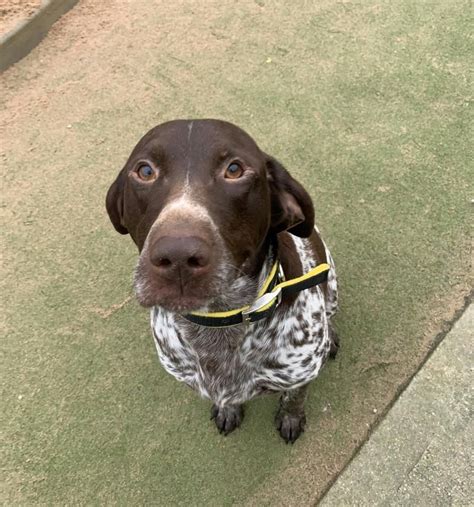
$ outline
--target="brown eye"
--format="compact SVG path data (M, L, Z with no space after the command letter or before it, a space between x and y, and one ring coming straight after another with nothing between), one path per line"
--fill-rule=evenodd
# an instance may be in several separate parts
M240 164L236 162L234 162L230 164L226 170L225 174L225 178L230 179L236 179L240 178L243 174L244 170Z
M139 179L146 182L154 181L157 177L158 175L157 171L147 164L144 164L140 166L136 172Z

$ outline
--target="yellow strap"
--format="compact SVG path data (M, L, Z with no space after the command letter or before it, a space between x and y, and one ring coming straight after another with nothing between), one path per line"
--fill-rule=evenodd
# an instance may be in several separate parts
M293 279L282 282L274 287L270 294L280 289L297 284L316 276L330 268L329 264L323 263L310 270L309 272ZM232 316L237 314L250 308L250 306L248 305L241 308L228 311L211 313L191 312L192 315L214 318L223 318ZM259 293L258 297L262 296L266 293L266 289L273 277L278 266L278 261L273 266L271 271ZM266 305L258 310L257 313L265 311L274 304L275 300L272 300Z
M289 286L295 285L301 282L312 278L316 276L325 271L330 269L330 265L324 263L312 269L308 273L304 274L299 277L285 281L275 286L272 292L276 292L279 288L282 289ZM269 308L274 304L274 299L267 304L255 312L258 313L263 312Z
M308 273L304 274L299 277L289 280L280 283L280 284L276 285L273 291L280 287L281 288L288 287L309 279L314 277L325 271L330 269L329 264L323 263L310 270Z
M191 312L191 315L198 316L216 318L223 318L232 316L244 311L249 308L250 308L250 306L246 306L241 308L233 310L221 312L206 313L196 312Z
M259 292L257 297L260 297L266 293L269 285L273 279L276 273L277 268L278 270L279 263L280 262L276 261L273 266L267 278Z

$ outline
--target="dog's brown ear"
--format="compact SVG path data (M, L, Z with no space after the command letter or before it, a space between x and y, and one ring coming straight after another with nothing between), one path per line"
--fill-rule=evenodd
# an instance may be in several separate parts
M121 234L126 234L129 232L123 223L124 211L124 190L125 182L122 170L107 192L106 201L106 208L110 219L115 229Z
M312 233L314 226L314 207L310 196L299 182L295 180L281 164L275 159L267 155L267 175L270 187L271 195L271 227L274 232L278 232L287 231L297 236L304 237L308 237Z

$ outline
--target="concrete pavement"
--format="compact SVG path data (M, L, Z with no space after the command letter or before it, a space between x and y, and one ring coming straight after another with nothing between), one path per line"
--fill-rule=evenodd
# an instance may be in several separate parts
M461 506L474 505L474 465L473 454L474 428L472 415L473 399L473 366L474 306L471 304L397 401L380 425L320 503L321 507L362 506Z

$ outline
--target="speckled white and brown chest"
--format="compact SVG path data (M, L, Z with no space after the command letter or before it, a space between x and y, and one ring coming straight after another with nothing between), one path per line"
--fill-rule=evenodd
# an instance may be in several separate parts
M286 391L305 385L316 377L327 358L330 350L329 320L336 311L337 303L337 281L332 257L326 247L326 256L331 268L329 273L326 292L319 286L300 292L291 306L279 306L271 317L252 324L244 324L227 328L207 328L190 323L182 317L155 306L151 311L151 324L156 347L160 361L167 372L199 392L202 396L211 400L218 406L229 404L240 404L261 393L279 391ZM308 240L292 236L304 273L316 265ZM266 262L259 279L265 279L271 263Z

